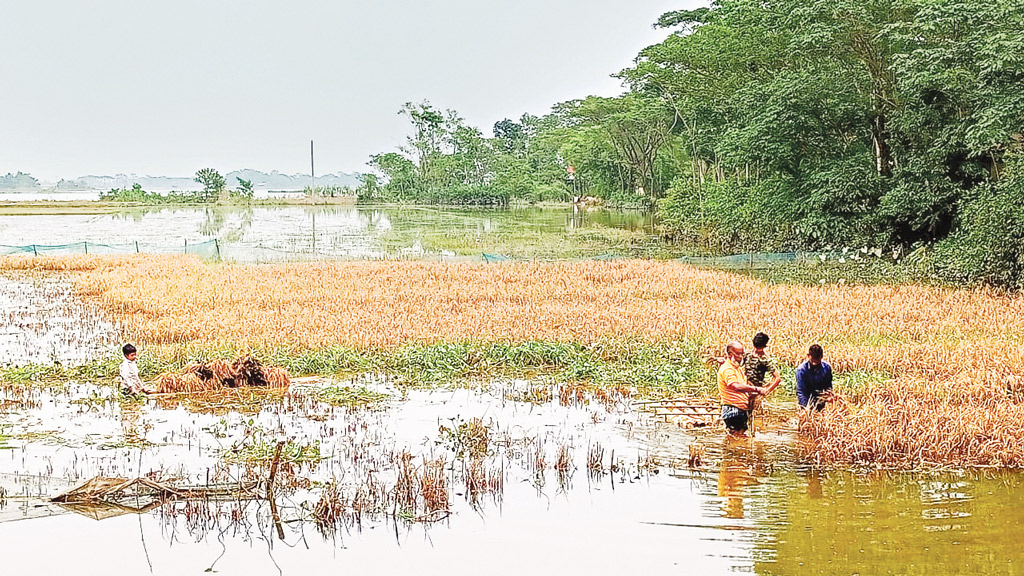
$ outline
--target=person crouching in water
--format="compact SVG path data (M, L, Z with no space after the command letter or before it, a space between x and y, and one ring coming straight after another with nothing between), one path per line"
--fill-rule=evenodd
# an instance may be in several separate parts
M136 362L138 354L137 349L131 344L125 344L122 349L124 359L120 366L119 373L122 386L122 393L126 395L136 395L148 393L141 380Z
M732 341L726 347L726 357L725 361L718 371L718 384L722 407L722 417L727 429L730 434L745 435L748 427L751 401L754 396L768 394L767 388L750 384L743 369L744 351L743 345L736 341Z
M828 363L823 361L823 348L818 344L813 344L809 347L807 359L796 368L796 387L798 402L802 408L818 411L822 410L831 397L833 390L833 375L831 367Z

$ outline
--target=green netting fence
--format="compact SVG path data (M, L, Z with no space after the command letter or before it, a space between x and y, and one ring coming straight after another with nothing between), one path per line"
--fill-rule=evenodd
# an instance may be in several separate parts
M307 251L259 245L226 244L215 239L196 242L184 240L179 244L155 244L139 242L119 243L98 243L86 241L55 245L34 244L18 246L0 244L0 255L55 256L81 254L119 254L142 253L169 254L193 254L205 259L257 263L339 259L365 260L370 259L408 259L407 255L384 254L364 255L318 251ZM824 259L825 253L813 252L782 252L778 253L750 253L713 257L688 256L676 258L676 261L696 266L720 269L764 269L789 263L810 264ZM526 261L524 259L493 253L480 253L479 258L488 263ZM609 254L600 254L587 258L576 258L576 260L613 260L624 256ZM423 254L422 259L447 259L434 254ZM837 253L826 255L830 260L851 255ZM446 260L462 260L478 258L473 256L457 256Z
M52 245L34 244L18 246L6 245L0 245L0 255L55 256L81 254L119 254L142 253L192 254L205 258L219 259L221 256L219 240L196 242L183 241L180 245L156 245L136 242L113 244L89 242L85 241L65 244Z
M790 263L809 263L820 260L820 253L800 252L781 252L779 253L751 253L714 257L704 257L690 256L678 258L678 261L701 267L725 269L763 269Z
M764 269L788 263L804 263L811 264L822 260L822 253L816 252L782 252L780 253L750 253L713 257L687 256L675 258L675 261L695 266L722 269ZM497 254L483 253L482 257L485 262L492 263L516 261L517 259L508 256ZM612 254L600 254L587 258L581 258L581 260L591 260L604 261L613 260L626 257ZM843 254L831 254L827 257L834 259L844 256Z

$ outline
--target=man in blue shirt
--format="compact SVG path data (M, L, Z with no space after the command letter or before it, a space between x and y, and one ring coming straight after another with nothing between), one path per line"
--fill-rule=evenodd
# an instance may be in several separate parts
M832 370L829 364L823 361L823 348L817 344L810 345L807 359L798 366L796 372L796 385L798 402L801 407L817 410L821 410L825 406L825 401L822 396L832 391L833 381Z

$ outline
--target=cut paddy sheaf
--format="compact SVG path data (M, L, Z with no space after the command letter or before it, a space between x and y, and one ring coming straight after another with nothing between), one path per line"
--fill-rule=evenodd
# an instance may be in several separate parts
M638 260L502 264L397 262L334 262L265 266L209 264L187 257L134 256L4 259L0 269L57 270L71 274L77 293L119 325L125 338L138 342L158 360L148 370L180 367L199 353L230 357L244 351L296 374L381 373L415 385L503 376L537 378L555 383L587 383L596 387L627 386L651 396L681 392L714 395L713 378L700 359L729 339L745 340L758 329L772 333L771 352L790 368L800 361L810 343L823 343L846 403L801 424L804 458L813 462L906 468L931 465L1020 467L1024 462L1024 431L1011 423L1024 421L1024 353L1018 338L1024 331L1024 298L982 289L965 290L913 285L853 286L774 285L740 275L692 268L673 262ZM4 374L7 379L26 377L25 370Z

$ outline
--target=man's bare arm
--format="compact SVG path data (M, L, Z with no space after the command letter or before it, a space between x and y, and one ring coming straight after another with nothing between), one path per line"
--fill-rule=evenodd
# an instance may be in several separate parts
M766 393L766 388L759 387L745 382L728 382L727 385L735 391L747 393L755 393L762 394Z

